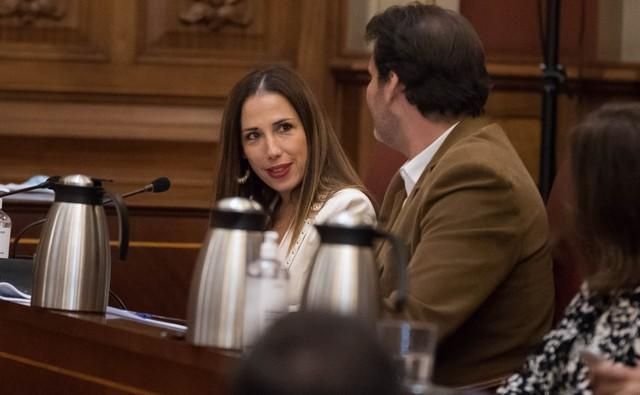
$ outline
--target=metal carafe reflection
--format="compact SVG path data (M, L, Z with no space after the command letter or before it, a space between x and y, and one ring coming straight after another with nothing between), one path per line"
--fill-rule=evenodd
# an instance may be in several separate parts
M109 236L103 200L105 195L112 200L117 211L119 222L120 260L126 259L129 240L128 212L120 196L105 191L102 187L102 181L82 175L69 175L52 184L50 188L55 191L55 198L47 217L34 258L34 272L31 305L44 308L73 311L105 313L108 301L111 272L111 262Z
M375 239L384 238L392 242L395 263L398 271L398 280L397 289L393 297L393 307L397 312L401 309L406 299L406 272L407 256L406 247L394 236L376 229L359 217L347 212L343 212L325 223L315 225L321 238L321 243L315 257L312 268L305 287L302 303L302 310L326 310L359 317L369 324L374 324L380 316L382 300L379 290L379 267L374 260L373 245Z
M231 349L242 349L242 343L246 268L248 263L258 258L260 245L263 239L263 231L266 225L267 216L257 202L239 197L235 197L219 200L211 215L211 226L207 233L197 261L191 284L187 315L188 328L186 338L191 344Z

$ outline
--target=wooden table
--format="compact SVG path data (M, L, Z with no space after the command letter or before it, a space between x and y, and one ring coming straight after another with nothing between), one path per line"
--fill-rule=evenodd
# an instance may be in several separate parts
M0 394L148 394L155 393L178 394L228 394L230 378L239 360L239 354L209 348L197 347L186 343L180 333L118 318L108 318L98 315L56 312L0 301Z

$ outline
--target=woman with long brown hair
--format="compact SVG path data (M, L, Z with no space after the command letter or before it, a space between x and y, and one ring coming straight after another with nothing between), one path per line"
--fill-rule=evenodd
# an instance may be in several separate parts
M364 217L371 222L375 222L375 211L362 183L349 162L327 118L304 81L292 69L282 66L272 66L252 72L237 83L230 94L223 117L221 143L222 148L216 192L216 200L231 196L244 196L258 201L271 214L271 228L280 234L280 257L289 270L291 277L291 305L298 305L314 252L319 244L319 237L312 223L320 223L339 212L347 210Z

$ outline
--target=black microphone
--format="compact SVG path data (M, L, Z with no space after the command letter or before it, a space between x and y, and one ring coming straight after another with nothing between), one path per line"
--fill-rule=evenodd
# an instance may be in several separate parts
M129 192L122 195L120 195L124 198L128 197L142 193L149 192L158 193L167 191L170 188L171 184L170 180L166 177L159 177L154 180L149 184L140 189Z
M2 193L0 193L0 198L7 196L29 191L37 189L49 188L49 187L60 179L60 176L53 176L48 178L43 182L39 184L32 186L20 189Z
M152 192L156 193L163 192L167 191L170 188L171 184L169 178L165 177L159 177L153 181L151 185L153 186Z
M146 185L142 188L129 192L122 194L121 197L125 198L139 194L149 192L158 193L167 191L170 188L171 184L170 180L166 177L159 177L154 180L149 184ZM103 200L103 204L107 204L113 201L110 199Z

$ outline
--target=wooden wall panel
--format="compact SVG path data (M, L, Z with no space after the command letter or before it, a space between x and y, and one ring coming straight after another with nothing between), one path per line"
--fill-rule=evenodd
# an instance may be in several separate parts
M21 23L17 17L6 16L0 19L0 55L5 60L0 63L0 89L66 92L78 92L213 97L224 98L233 83L256 65L275 62L292 64L296 62L301 2L290 0L241 0L228 7L250 10L244 23L224 22L214 29L206 18L189 22L187 16L193 7L207 3L188 0L106 0L102 1L74 0L69 1L62 18L52 20L40 18L28 23ZM67 4L53 0L53 4ZM29 3L23 0L16 3L24 4ZM48 59L58 62L41 62Z
M494 90L490 95L486 107L486 114L502 126L533 178L537 181L539 170L540 130L541 125L540 118L541 101L539 93L535 92L512 90Z
M353 164L360 175L366 174L373 159L372 155L375 142L373 135L373 125L365 99L365 90L367 82L366 75L361 72L341 71L335 74L338 82L338 90L336 96L336 107L340 110L335 122L336 131L343 144L345 151L349 153Z
M172 186L169 191L159 194L145 194L131 199L131 204L138 205L192 207L210 208L212 193L212 184L216 175L214 169L217 158L214 144L198 142L157 142L102 139L50 138L3 136L2 146L12 148L10 154L0 156L0 166L3 182L12 181L20 182L35 174L55 175L82 174L113 180L114 184L106 184L106 188L120 193L138 189L160 176L167 176L172 180Z

